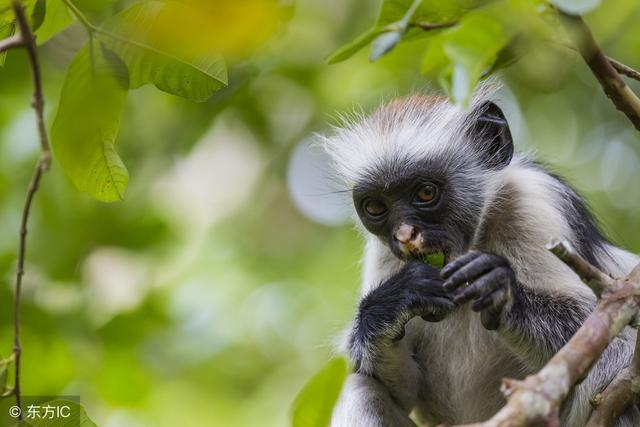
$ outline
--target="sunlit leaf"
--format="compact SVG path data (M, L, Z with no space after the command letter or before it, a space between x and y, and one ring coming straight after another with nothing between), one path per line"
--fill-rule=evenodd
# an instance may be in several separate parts
M329 423L331 416L332 410L338 398L347 374L348 362L343 358L334 358L329 362L316 374L310 379L297 396L292 408L292 427L326 427Z
M279 27L281 16L286 15L286 9L280 8L280 0L244 0L240 1L218 0L200 0L160 1L153 0L143 2L133 7L140 11L151 14L142 16L145 20L143 28L129 28L135 33L135 39L174 54L178 53L195 57L216 53L232 58L241 58L253 53L272 36Z
M58 414L56 411L62 410L62 414L68 414L68 416L55 416L50 418L44 417L40 418L34 417L28 419L29 426L38 427L98 427L88 416L84 407L76 402L60 399L56 399L38 405L38 413L45 414L46 407L50 407L54 414Z
M578 15L587 13L593 10L599 6L602 0L550 0L550 3L554 5L564 11L569 13Z
M100 34L100 39L119 55L128 68L130 88L136 88L152 82L158 89L199 102L206 100L218 89L227 84L227 73L223 58L216 53L194 57L168 52L145 39L145 35L151 34L158 30L154 27L158 21L158 16L165 12L166 4L156 1L137 4L117 15L103 25L111 34Z
M46 0L46 13L41 26L36 32L36 40L39 45L44 43L59 32L65 29L74 22L73 16L71 14L68 9L61 0Z
M115 151L115 143L127 91L127 80L126 69L114 53L107 49L98 42L89 43L76 55L67 72L63 86L58 110L51 132L53 146L56 157L67 175L78 189L101 201L110 202L123 199L128 182L128 172Z

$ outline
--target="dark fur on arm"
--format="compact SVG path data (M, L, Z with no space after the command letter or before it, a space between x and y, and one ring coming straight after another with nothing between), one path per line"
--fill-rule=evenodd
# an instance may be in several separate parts
M580 327L593 308L594 303L564 294L554 294L537 292L518 284L512 288L512 305L503 314L501 325L499 330L506 340L522 358L526 362L536 369L544 365L574 334Z

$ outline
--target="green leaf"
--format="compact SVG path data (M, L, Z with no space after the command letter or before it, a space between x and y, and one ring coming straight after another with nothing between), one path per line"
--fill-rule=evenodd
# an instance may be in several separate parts
M63 30L70 26L74 21L73 17L64 3L60 0L46 0L46 12L42 24L35 33L38 45L42 45L52 37Z
M69 408L61 410L63 414L69 414L69 417L58 416L50 418L39 418L35 417L27 419L28 423L34 427L94 427L98 427L88 416L84 407L76 402L61 399L57 399L45 403L37 405L39 414L45 414L46 406L52 407L51 411L58 411L58 408ZM28 407L24 409L26 417L28 412Z
M347 59L382 34L391 31L401 31L403 40L418 37L426 37L438 34L441 30L433 30L425 31L414 28L408 28L409 22L417 23L421 22L434 24L451 22L457 20L470 10L483 4L487 0L448 0L444 1L384 0L382 4L374 27L358 37L353 41L342 47L330 56L328 60L329 64L340 62ZM388 42L394 36L389 36ZM372 54L377 53L377 48Z
M329 64L334 64L345 60L349 58L381 34L385 33L387 30L381 27L376 27L361 35L351 42L343 46L328 57L327 62Z
M15 34L16 27L14 22L0 22L0 39L4 39L9 37ZM0 53L0 67L4 66L8 52L8 50Z
M505 32L501 23L486 13L475 13L467 15L461 24L448 32L444 45L444 51L454 64L452 79L451 97L458 104L466 105L483 73L495 60L498 54L509 42L510 38Z
M127 91L127 77L125 67L116 55L97 41L90 41L76 56L68 69L63 86L59 106L51 133L54 152L64 171L78 189L101 201L108 202L122 200L128 183L128 172L115 151L115 143Z
M216 90L227 84L227 72L223 58L217 54L211 54L195 58L184 56L179 53L164 51L161 47L151 45L148 41L143 39L144 34L152 34L158 31L154 26L155 19L161 12L165 4L157 0L137 4L108 20L103 26L109 33L99 33L100 39L119 55L128 68L130 89L136 88L151 82L160 90L198 102L206 101Z
M444 253L442 252L437 252L435 253L429 254L424 258L424 262L434 267L439 268L443 268L446 262L446 257Z
M438 80L440 84L457 104L462 105L467 104L479 80L490 71L499 55L509 43L512 37L512 32L488 10L478 10L468 14L455 26L442 32L430 40L422 64L421 71L430 77Z
M332 410L338 398L347 374L348 364L345 358L339 357L331 360L317 373L309 380L299 393L294 402L292 408L292 427L324 427L328 425L331 417Z
M46 0L36 0L36 1L31 12L31 27L32 31L36 31L43 23L47 7Z
M550 3L562 10L569 13L578 15L585 14L593 10L599 6L602 0L550 0Z

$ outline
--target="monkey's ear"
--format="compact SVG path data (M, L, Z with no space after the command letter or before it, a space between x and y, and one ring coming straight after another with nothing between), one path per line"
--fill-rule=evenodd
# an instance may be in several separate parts
M481 154L483 163L492 169L501 169L507 166L511 161L514 149L512 137L508 123L501 109L494 102L488 101L477 108L478 114L473 115L477 117L468 132L468 135L476 146Z

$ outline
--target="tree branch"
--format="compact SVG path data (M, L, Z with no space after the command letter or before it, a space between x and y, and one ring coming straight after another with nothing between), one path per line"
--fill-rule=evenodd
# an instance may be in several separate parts
M636 70L629 66L610 57L606 57L611 64L616 70L620 74L625 75L630 78L640 81L640 71Z
M509 379L504 380L502 390L507 400L506 405L492 418L485 422L467 425L466 427L520 427L541 425L559 427L560 407L575 384L585 377L612 340L638 315L638 295L640 284L635 278L640 274L640 265L627 278L620 280L612 279L576 254L567 242L558 242L548 248L568 265L581 277L591 282L590 287L601 290L601 297L595 309L582 326L562 349L552 357L543 369L521 381ZM640 363L636 352L633 365L628 369L635 369ZM615 410L624 410L623 402L616 402L620 407ZM602 405L608 404L609 400L602 399ZM607 394L606 399L614 399Z
M9 37L0 41L0 53L5 51L16 48L24 47L24 41L21 35L17 34Z
M42 153L37 163L28 188L22 215L16 275L16 284L14 300L14 345L13 352L15 363L15 376L14 393L16 400L16 405L21 408L21 384L20 380L21 366L21 357L22 349L20 339L20 308L22 281L24 270L29 219L32 205L43 174L49 169L51 161L51 153L46 132L44 117L44 104L40 68L38 60L34 35L30 28L21 0L13 0L12 7L15 14L19 29L17 36L15 46L22 46L27 50L29 59L34 89L33 90L32 106L35 110L40 143ZM21 414L18 419L23 419Z
M637 130L640 130L640 100L622 79L614 67L603 52L595 40L590 30L580 16L572 15L559 10L559 15L565 26L574 35L576 47L607 95L614 104L616 108L625 114Z
M582 281L590 287L599 298L604 290L613 286L613 279L590 264L576 252L571 247L567 242L562 242L554 241L549 244L547 248L578 274Z

